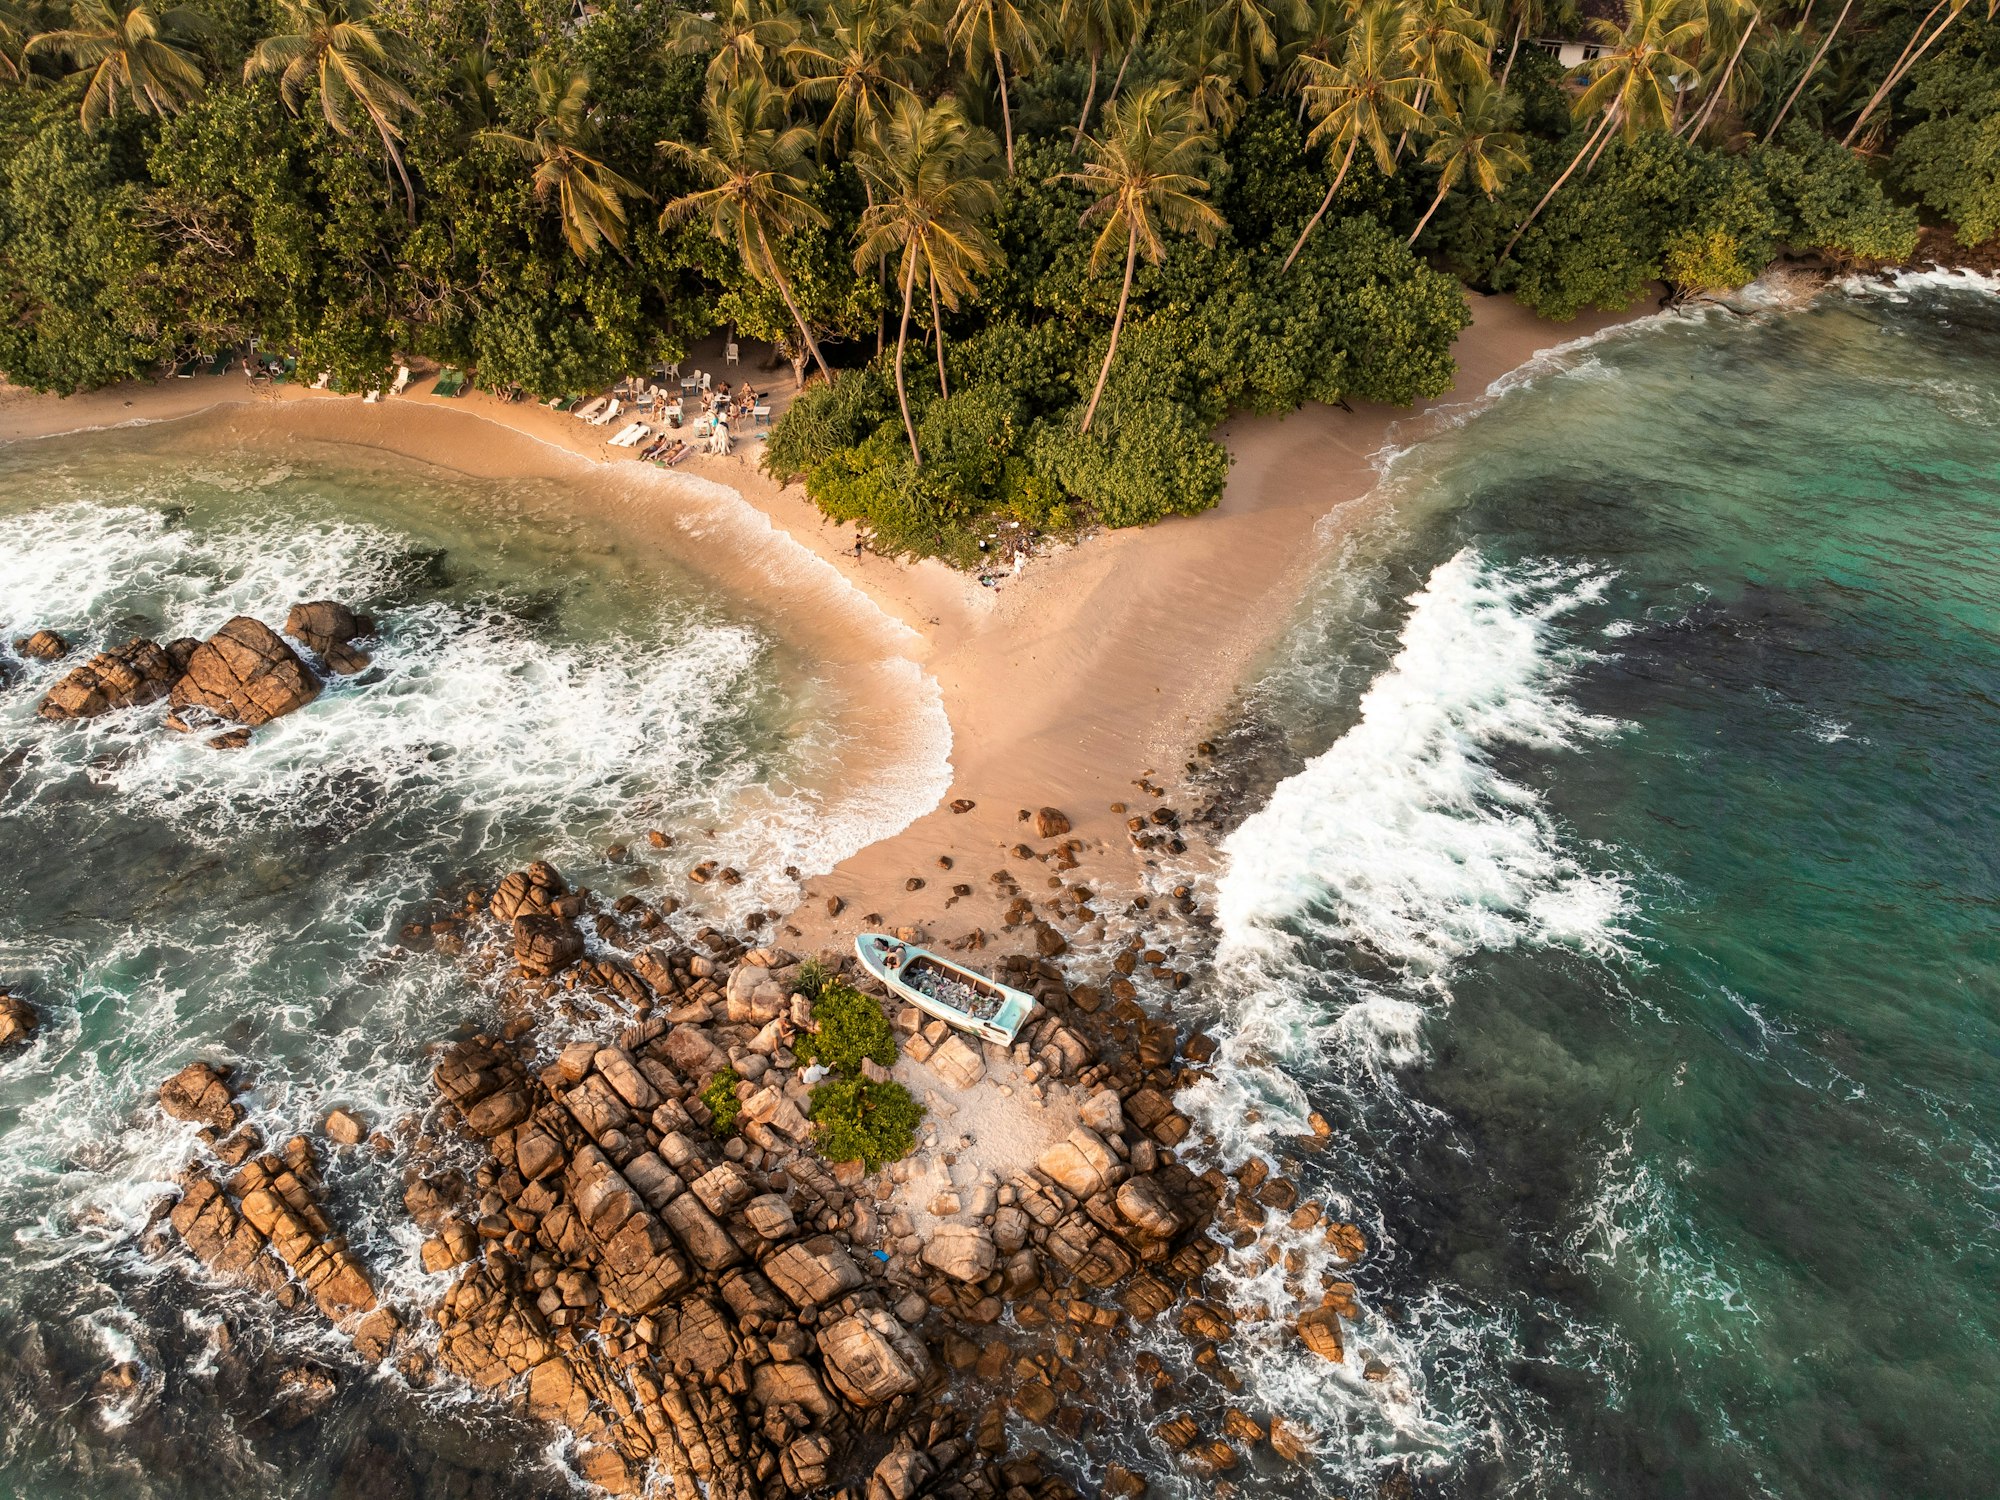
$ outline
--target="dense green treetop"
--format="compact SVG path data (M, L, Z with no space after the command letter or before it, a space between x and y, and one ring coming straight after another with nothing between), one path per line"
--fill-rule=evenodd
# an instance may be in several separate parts
M813 382L770 438L765 463L889 549L974 561L1001 519L1027 529L1136 524L1213 505L1229 464L1209 432L1230 410L1285 411L1307 400L1409 402L1448 389L1467 285L1514 295L1548 317L1625 304L1660 280L1678 296L1738 286L1785 253L1844 267L1909 257L1924 215L1973 245L2000 234L2000 30L1985 0L1627 0L1620 21L1584 20L1563 0L724 0L711 12L660 0L523 0L504 7L440 0L0 0L0 373L18 384L71 392L253 342L358 391L405 358L471 368L487 390L573 396L673 359L719 327L775 343ZM1593 49L1567 70L1554 53L1564 39Z

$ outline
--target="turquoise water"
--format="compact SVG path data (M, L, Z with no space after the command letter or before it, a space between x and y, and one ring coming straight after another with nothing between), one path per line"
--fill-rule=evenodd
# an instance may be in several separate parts
M1241 1335L1255 1394L1318 1429L1312 1491L1346 1495L1400 1470L1441 1495L1985 1497L2000 1477L2000 348L2000 299L1970 289L1915 285L1822 299L1808 311L1658 320L1543 363L1463 428L1409 454L1390 474L1400 505L1345 549L1252 698L1260 743L1278 745L1270 793L1231 837L1219 894L1227 984L1210 1005L1229 1062L1201 1102L1233 1148L1277 1151L1310 1108L1335 1124L1336 1150L1298 1160L1306 1184L1367 1224L1381 1248L1357 1278L1375 1310L1353 1335L1390 1373L1372 1384L1299 1353L1275 1318ZM1288 1306L1281 1278L1238 1257L1237 1305Z
M756 873L726 898L735 918L797 899L788 863L809 875L862 841L896 789L854 772L843 691L760 617L640 535L570 518L580 479L481 481L363 449L309 441L253 419L228 416L0 448L0 905L0 978L33 998L45 1020L37 1042L0 1059L0 1496L564 1493L537 1435L451 1394L419 1399L359 1365L315 1319L275 1317L142 1242L193 1142L151 1105L161 1079L196 1055L241 1066L267 1137L312 1129L337 1104L393 1130L430 1107L425 1047L462 1025L493 1021L488 999L447 956L403 947L400 929L539 853L602 893L691 894L681 872L714 856ZM33 707L56 673L107 642L208 633L239 611L279 624L293 601L333 596L379 617L373 667L225 754L161 727L162 704L71 726L41 722ZM382 1284L406 1307L432 1301L401 1204L402 1163L364 1155L327 1163L334 1217ZM282 1376L307 1364L336 1380L332 1406L302 1423L273 1410ZM43 625L66 633L79 654L55 668L16 660L11 640ZM689 932L717 914L713 904L672 918ZM678 840L666 857L645 844L654 827ZM641 851L620 864L602 853L614 839Z

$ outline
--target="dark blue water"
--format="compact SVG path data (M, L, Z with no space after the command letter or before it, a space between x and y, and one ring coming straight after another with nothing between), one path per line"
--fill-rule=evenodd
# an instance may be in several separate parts
M1318 1283L1238 1257L1237 1305L1273 1310L1248 1336L1252 1389L1321 1433L1313 1490L1338 1495L1398 1468L1450 1495L1986 1497L2000 1478L2000 299L1969 289L1824 296L1807 312L1660 321L1563 356L1394 470L1398 512L1343 555L1254 698L1289 773L1233 837L1221 894L1229 984L1215 1006L1231 1064L1205 1092L1210 1118L1235 1144L1299 1157L1282 1139L1313 1108L1336 1125L1336 1150L1300 1160L1306 1184L1370 1225L1380 1248L1356 1276L1375 1309L1353 1334L1390 1372L1376 1383L1314 1361L1283 1326Z

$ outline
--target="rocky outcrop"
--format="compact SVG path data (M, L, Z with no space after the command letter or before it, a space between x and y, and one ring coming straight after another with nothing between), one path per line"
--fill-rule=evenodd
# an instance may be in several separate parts
M67 720L94 717L118 709L147 704L169 695L181 677L181 668L167 650L149 639L135 637L125 645L101 652L60 679L45 696L36 710L44 719Z
M356 639L374 634L376 624L372 618L333 601L315 601L295 604L289 609L283 633L299 641L322 658L331 670L341 675L354 675L370 665L370 658L350 644Z
M189 1064L162 1085L159 1098L163 1109L174 1118L199 1123L218 1133L231 1131L243 1119L243 1110L236 1104L226 1075L209 1063L197 1061Z
M48 662L57 660L68 653L70 646L63 636L51 630L41 629L14 641L15 652L26 658Z
M898 1320L879 1308L864 1307L820 1331L817 1341L833 1384L858 1407L877 1406L919 1389L932 1372L929 1358L923 1346Z
M240 615L228 621L189 656L185 673L172 689L171 701L176 711L198 708L253 728L310 703L321 691L321 682L282 638L254 618Z
M0 1050L31 1041L39 1026L39 1017L29 1002L0 987Z

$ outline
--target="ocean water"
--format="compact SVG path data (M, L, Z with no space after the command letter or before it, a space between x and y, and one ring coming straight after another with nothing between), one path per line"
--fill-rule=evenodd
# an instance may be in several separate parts
M649 537L571 518L565 501L592 479L485 481L224 416L0 448L0 977L31 997L44 1018L35 1044L0 1058L0 1496L460 1494L565 1493L566 1481L542 1437L447 1397L412 1398L391 1375L363 1369L312 1318L266 1318L245 1298L138 1247L190 1148L190 1132L151 1108L159 1082L193 1056L241 1064L268 1138L310 1128L339 1104L392 1131L430 1104L425 1046L493 1013L448 957L401 946L401 927L536 854L605 894L690 895L684 869L711 856L755 874L672 919L687 934L705 918L788 907L806 878L933 802L949 773L938 754L872 769L861 734L872 706L787 639L751 600L733 599ZM205 635L240 611L280 625L291 602L328 596L377 615L374 667L226 753L161 728L162 704L66 726L39 721L33 706L59 671L130 635ZM405 1215L399 1158L327 1161L333 1216L381 1283L428 1302ZM42 625L65 632L79 652L56 667L19 661L12 638ZM335 1383L330 1405L306 1419L283 1396L301 1370ZM675 837L669 855L647 846L649 828ZM632 843L631 859L607 863L612 841Z
M1278 1235L1303 1275L1255 1245L1234 1254L1226 1286L1243 1322L1227 1351L1249 1405L1311 1426L1319 1451L1301 1470L1263 1463L1235 1477L1276 1495L1363 1495L1385 1482L1440 1496L1983 1497L2000 1481L2000 297L1936 278L1826 294L1806 310L1663 317L1540 361L1454 430L1403 454L1385 478L1397 503L1345 541L1249 699L1265 784L1224 846L1216 979L1198 1012L1223 1042L1223 1063L1193 1100L1232 1158L1261 1149L1368 1234L1376 1249L1355 1275L1368 1309L1339 1368L1304 1352L1287 1329L1328 1261L1308 1236ZM1217 1411L1225 1399L1194 1378L1167 1399ZM1311 1109L1335 1127L1327 1150L1296 1145Z

